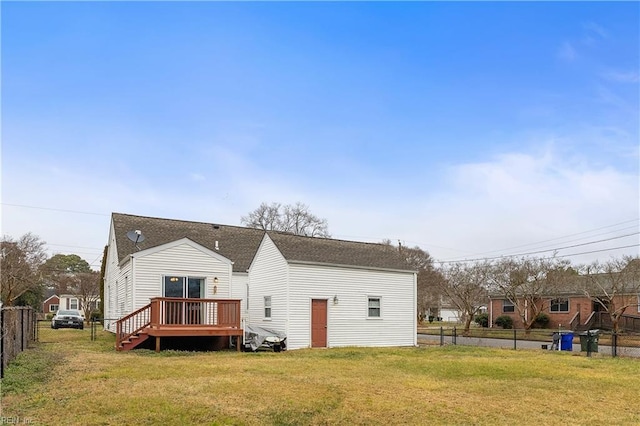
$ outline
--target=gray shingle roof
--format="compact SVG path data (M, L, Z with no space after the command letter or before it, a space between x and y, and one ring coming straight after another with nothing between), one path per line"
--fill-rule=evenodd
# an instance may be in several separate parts
M245 272L249 267L264 235L264 231L256 229L207 223L137 216L117 213L112 213L112 219L114 226L119 261L138 251L132 241L127 238L127 232L139 229L146 239L137 246L143 250L161 245L184 238L187 238L215 252L215 242L218 241L218 253L234 262L233 272Z
M324 238L306 237L285 233L269 231L269 235L286 260L291 261L318 263L362 267L403 270L412 270L394 247L387 245L340 240Z
M187 238L215 252L215 242L218 241L218 253L234 262L233 272L244 272L249 268L265 232L257 229L207 223L137 216L118 213L112 214L119 261L138 251L134 243L127 238L127 232L139 229L146 239L137 244L141 251L184 238ZM361 267L402 270L412 270L395 249L387 245L321 238L304 237L286 233L268 231L269 235L287 261L307 262Z

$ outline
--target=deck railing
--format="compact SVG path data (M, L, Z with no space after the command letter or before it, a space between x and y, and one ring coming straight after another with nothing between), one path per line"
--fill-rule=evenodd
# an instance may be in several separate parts
M116 322L116 347L118 348L122 342L128 339L132 336L138 333L143 329L149 326L151 317L151 304L148 304L122 318Z
M156 327L168 325L178 325L188 327L211 326L215 326L227 328L240 328L241 319L240 299L211 299L189 298L170 298L162 297L151 299L151 319L150 323L151 327Z

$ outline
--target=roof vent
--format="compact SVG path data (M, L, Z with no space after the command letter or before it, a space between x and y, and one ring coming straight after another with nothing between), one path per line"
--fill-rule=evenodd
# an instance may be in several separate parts
M219 249L219 243L216 239L214 246L216 251L220 250Z
M214 227L212 228L217 230L220 229L220 226L216 224L211 225Z

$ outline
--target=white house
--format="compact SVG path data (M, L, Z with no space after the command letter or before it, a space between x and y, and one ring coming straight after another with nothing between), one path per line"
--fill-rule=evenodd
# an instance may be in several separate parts
M396 250L387 245L300 236L284 233L216 224L145 217L114 213L112 217L105 273L104 309L106 329L118 333L118 349L129 349L151 337L155 338L156 349L160 350L160 338L166 336L242 336L242 329L248 325L276 330L287 336L287 348L355 346L416 346L416 272L409 268Z

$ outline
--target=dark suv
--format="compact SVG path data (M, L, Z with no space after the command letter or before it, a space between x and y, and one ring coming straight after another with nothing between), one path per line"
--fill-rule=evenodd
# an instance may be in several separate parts
M71 328L84 329L84 318L81 313L77 310L58 310L55 315L52 319L51 326L53 329L64 328Z

